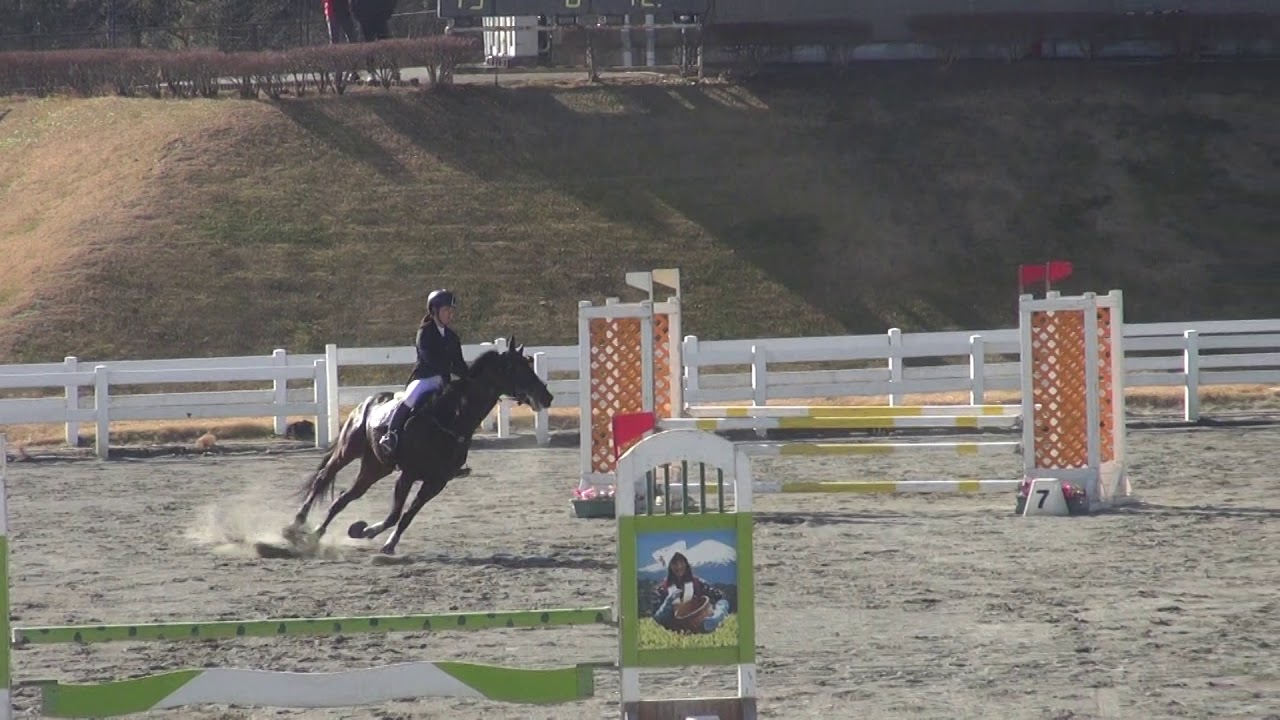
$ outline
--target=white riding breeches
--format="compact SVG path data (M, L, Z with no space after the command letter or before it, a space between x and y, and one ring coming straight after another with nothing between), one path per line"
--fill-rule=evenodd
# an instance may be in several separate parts
M412 409L420 407L423 400L428 394L441 387L444 382L444 378L438 375L433 377L413 379L407 387L407 394L404 402Z

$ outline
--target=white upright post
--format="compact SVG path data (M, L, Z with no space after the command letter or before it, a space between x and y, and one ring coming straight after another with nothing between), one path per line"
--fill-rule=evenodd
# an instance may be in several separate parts
M892 327L888 332L889 355L888 362L891 390L889 398L889 405L895 407L903 404L903 393L899 390L902 386L904 376L903 367L901 329Z
M287 429L287 415L280 409L288 403L288 382L286 377L275 377L273 381L273 403L276 407L276 414L273 419L273 431L276 436L284 436ZM272 352L272 363L274 367L286 368L288 364L287 354L286 350L277 348Z
M590 329L590 318L587 312L592 306L591 301L580 301L578 305L579 311L578 319L579 330L578 334L579 364L579 400L580 478L579 489L587 489L590 485L590 477L592 473L592 465L591 461L593 448L592 421L592 349Z
M537 411L534 418L534 429L536 441L539 446L546 446L550 444L549 427L549 411L544 408ZM533 366L535 373L543 383L549 382L549 372L547 358L545 352L536 352L533 356Z
M328 436L334 439L338 436L341 424L339 374L339 350L336 344L325 344L325 376L327 411Z
M682 307L678 296L672 296L667 299L668 317L668 333L667 337L670 377L670 400L672 417L685 417L683 382L684 378L682 332Z
M104 461L108 458L109 452L110 399L109 390L109 371L107 365L96 365L95 369L94 382L94 402L96 427L95 448L97 456Z
M975 406L985 404L985 345L983 335L975 335L969 337L970 345L969 370L970 378L970 404Z
M332 438L336 438L338 434L329 432L334 423L333 419L329 414L331 406L329 395L329 387L327 382L328 368L326 360L319 359L314 362L313 383L313 402L316 406L315 429L315 446L318 450L327 448Z
M1184 421L1189 422L1198 422L1200 413L1199 404L1199 382L1200 362L1198 332L1194 330L1186 330L1184 334L1183 368L1184 376Z
M80 423L77 418L79 414L79 386L74 384L63 387L68 420L65 425L65 442L72 447L78 447ZM64 360L64 372L73 373L78 372L78 359L74 356L66 356Z

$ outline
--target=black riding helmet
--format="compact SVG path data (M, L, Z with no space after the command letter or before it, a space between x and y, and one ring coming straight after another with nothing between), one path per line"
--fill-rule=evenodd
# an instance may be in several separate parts
M428 313L433 314L441 308L446 307L458 307L458 302L454 293L446 289L439 289L431 292L428 297Z

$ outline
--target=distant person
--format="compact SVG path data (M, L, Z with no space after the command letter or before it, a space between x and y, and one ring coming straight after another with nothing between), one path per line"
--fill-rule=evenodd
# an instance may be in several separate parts
M344 42L353 43L357 41L357 34L352 15L352 11L349 0L323 0L323 8L328 27L331 44L339 44Z
M389 21L395 11L396 0L351 0L351 11L361 29L364 41L371 42L390 38Z

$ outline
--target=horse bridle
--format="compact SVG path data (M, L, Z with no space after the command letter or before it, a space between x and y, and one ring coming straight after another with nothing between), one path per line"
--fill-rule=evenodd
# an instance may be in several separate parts
M445 433L453 438L460 443L464 443L467 441L465 437L447 427L441 422L437 413L427 413L432 422ZM519 406L528 404L526 396L519 394L511 396ZM476 378L467 377L462 380L476 380ZM506 393L498 393L499 399Z

